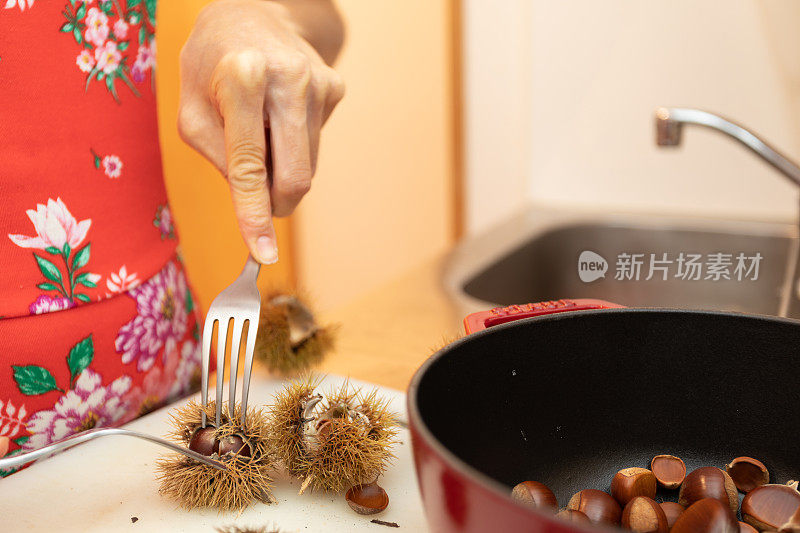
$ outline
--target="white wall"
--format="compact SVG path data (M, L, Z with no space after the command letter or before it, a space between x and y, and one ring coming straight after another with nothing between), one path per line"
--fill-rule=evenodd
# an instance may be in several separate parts
M484 150L485 139L499 137L500 130L490 111L510 92L509 85L524 80L528 100L517 105L525 120L513 122L517 138L526 141L521 164L517 144L492 145L493 154L467 158L468 231L473 232L503 217L503 210L520 206L517 198L498 210L496 198L486 198L487 183L505 182L497 196L512 196L523 174L526 200L571 205L595 205L639 211L683 212L765 219L790 219L796 216L797 194L784 178L733 141L708 130L685 128L683 146L676 150L658 149L654 143L653 109L658 105L696 107L718 112L751 128L779 149L800 160L800 118L797 113L797 44L800 14L797 4L782 0L668 1L613 0L529 1L514 17L478 0L465 0L466 93L476 97L467 99L467 153ZM525 73L506 73L505 78L488 79L475 75L475 68L495 56L501 65L513 56ZM495 173L487 159L517 162L513 168ZM504 26L518 29L505 33L514 39L492 43L491 36ZM519 0L503 0L502 5L519 7ZM519 19L527 21L522 32Z

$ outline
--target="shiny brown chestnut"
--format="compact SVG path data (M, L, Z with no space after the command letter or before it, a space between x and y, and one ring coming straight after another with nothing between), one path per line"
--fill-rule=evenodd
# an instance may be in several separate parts
M705 498L694 503L682 513L669 533L739 533L738 521L728 505L716 498Z
M756 529L752 526L744 522L738 521L739 527L739 533L758 533L758 530Z
M219 440L217 440L215 436L216 428L212 426L208 426L204 428L202 427L195 429L190 439L188 447L191 450L206 456L210 456L219 451Z
M655 476L660 486L669 489L678 489L686 477L687 470L684 461L678 457L671 455L659 455L654 457L651 461L650 469Z
M557 499L551 489L542 483L534 481L525 481L516 485L512 490L512 498L525 504L534 507L548 508L554 510L558 509Z
M763 485L752 490L746 495L742 503L742 520L759 530L776 530L790 522L800 506L800 494L797 490L797 482L787 485L781 485L773 484Z
M759 486L766 485L769 481L769 472L765 465L759 460L749 457L738 457L725 466L726 471L732 478L738 490L745 494Z
M375 482L365 484L352 486L346 493L345 498L349 506L358 513L364 515L368 515L378 513L386 509L389 502L388 496L384 489Z
M252 453L250 445L239 435L230 435L219 440L218 449L219 456L223 456L227 454L236 454L242 457L250 457Z
M633 467L620 470L612 479L610 488L611 496L623 507L634 498L640 496L651 498L655 497L657 489L657 481L655 476L652 471L644 468Z
M678 518L686 509L676 502L663 502L660 504L667 518L669 528L671 529L674 525Z
M592 523L603 523L613 525L618 525L621 519L622 509L615 499L608 494L602 491L594 489L587 489L574 494L567 505L567 509L576 510L585 514Z
M668 533L669 529L668 520L664 511L660 505L654 500L648 497L638 496L630 500L623 510L621 521L622 527L638 533Z
M579 511L575 510L568 509L564 509L556 514L557 518L567 521L572 522L578 522L589 523L590 521L588 517L583 513Z
M725 471L715 467L701 467L688 474L680 488L678 503L688 509L692 504L703 499L710 498L716 499L728 506L734 514L738 511L738 491L732 479Z

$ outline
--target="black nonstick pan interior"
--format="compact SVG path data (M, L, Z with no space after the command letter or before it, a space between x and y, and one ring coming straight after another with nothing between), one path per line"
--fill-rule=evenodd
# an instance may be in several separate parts
M688 471L701 466L723 466L733 458L745 455L761 459L771 471L771 482L783 483L800 478L800 415L798 411L800 372L800 323L790 320L723 313L640 309L621 309L559 314L496 326L451 344L434 359L420 381L417 399L423 423L454 456L509 488L523 480L543 481L554 491L562 508L573 493L588 488L607 490L614 474L621 468L636 466L647 467L652 456L669 453L684 458ZM678 499L675 490L658 495L665 500Z

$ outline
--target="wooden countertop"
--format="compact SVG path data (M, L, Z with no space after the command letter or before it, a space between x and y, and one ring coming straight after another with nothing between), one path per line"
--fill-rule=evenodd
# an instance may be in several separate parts
M434 351L446 342L463 335L462 319L446 295L440 281L444 257L440 256L424 263L391 282L333 311L320 314L321 323L339 323L340 327L335 348L316 370L340 374L405 391L414 372Z

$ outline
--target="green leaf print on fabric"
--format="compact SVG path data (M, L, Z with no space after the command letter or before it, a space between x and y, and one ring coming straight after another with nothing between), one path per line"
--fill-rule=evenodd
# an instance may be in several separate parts
M29 396L43 394L53 391L58 391L65 393L66 391L58 386L55 378L49 370L37 365L20 366L12 365L14 379L21 393ZM75 344L70 350L66 358L67 365L70 371L70 379L67 390L72 389L76 380L84 370L88 368L93 361L94 355L93 334L89 335Z
M62 277L60 272L57 266L50 261L46 259L35 254L33 254L41 271L45 278L54 281L61 283Z
M119 0L102 0L94 4L83 2L76 4L73 0L69 0L62 14L67 21L60 26L60 32L71 33L81 48L75 61L79 70L86 74L85 87L87 92L94 81L101 82L116 102L120 104L119 81L126 86L137 97L142 96L134 84L145 81L145 74L155 68L155 50L156 0L123 1ZM134 53L131 44L136 44L138 35L138 45ZM151 75L151 88L154 92L154 79Z
M185 301L185 306L188 314L192 312L194 308L194 304L191 292L187 287Z
M79 374L91 364L94 354L93 339L91 334L79 342L71 349L67 358L67 363L71 373L70 384L70 388Z
M88 263L90 256L90 248L91 244L89 243L77 252L73 258L72 263L72 269L76 270L83 267ZM68 258L68 253L64 255Z
M57 386L54 376L45 368L35 365L30 365L26 366L12 366L13 372L13 376L21 393L25 395L37 395L56 390L63 392L65 391Z

